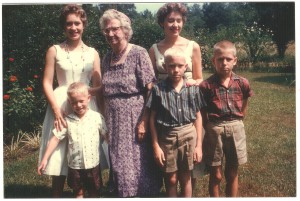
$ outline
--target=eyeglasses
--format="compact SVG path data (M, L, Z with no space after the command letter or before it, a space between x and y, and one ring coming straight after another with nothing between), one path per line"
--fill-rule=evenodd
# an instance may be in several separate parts
M104 29L103 32L105 35L109 35L109 34L111 30L113 34L115 34L120 30L121 26L117 27L112 27Z

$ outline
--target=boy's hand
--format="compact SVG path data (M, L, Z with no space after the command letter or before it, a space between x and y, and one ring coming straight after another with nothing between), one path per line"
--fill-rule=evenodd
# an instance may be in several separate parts
M157 164L161 167L165 166L164 165L165 159L164 153L160 147L158 146L157 145L154 149L154 157Z
M47 161L42 160L41 163L38 168L38 175L42 175L45 170L45 169L47 165Z
M194 154L193 155L195 165L196 164L201 162L202 158L202 148L197 146L196 148L195 146Z

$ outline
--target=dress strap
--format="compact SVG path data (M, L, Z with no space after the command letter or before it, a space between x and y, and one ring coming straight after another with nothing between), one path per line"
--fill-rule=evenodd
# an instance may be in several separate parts
M154 46L152 46L154 50L155 53L155 57L157 61L162 55L158 49L156 42L155 44L152 45Z
M189 41L187 49L186 53L187 51L187 56L190 56L192 59L193 51L194 41Z

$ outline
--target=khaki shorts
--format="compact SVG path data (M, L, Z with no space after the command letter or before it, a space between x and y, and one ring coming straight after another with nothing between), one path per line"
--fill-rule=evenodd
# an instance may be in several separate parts
M158 138L159 144L164 153L166 161L163 169L164 172L169 173L174 172L180 170L192 170L194 166L193 161L193 154L195 149L196 143L196 127L191 123L186 125L178 127L172 128L165 127L161 126L158 126L158 131L159 135Z
M203 157L206 164L210 166L218 166L222 165L222 160L225 155L226 164L232 166L239 165L243 164L247 162L246 137L245 132L244 125L242 120L235 120L233 121L225 121L216 123L214 122L210 122L207 124L206 133L204 137L203 144Z

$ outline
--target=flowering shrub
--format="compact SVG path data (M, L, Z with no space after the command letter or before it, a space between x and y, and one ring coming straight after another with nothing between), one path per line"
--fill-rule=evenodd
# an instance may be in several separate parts
M8 138L13 136L17 134L20 130L25 131L30 131L34 130L41 122L41 116L45 109L45 98L41 96L41 91L35 91L37 85L39 86L39 75L33 75L31 80L28 80L21 84L15 63L15 58L11 57L7 59L9 67L8 70L4 73L3 82L3 93L4 91L3 100L4 129L4 131Z
M10 96L9 94L5 94L3 97L4 100L9 100Z
M13 75L11 77L10 75L9 81L12 82L16 82L17 81L17 77Z

